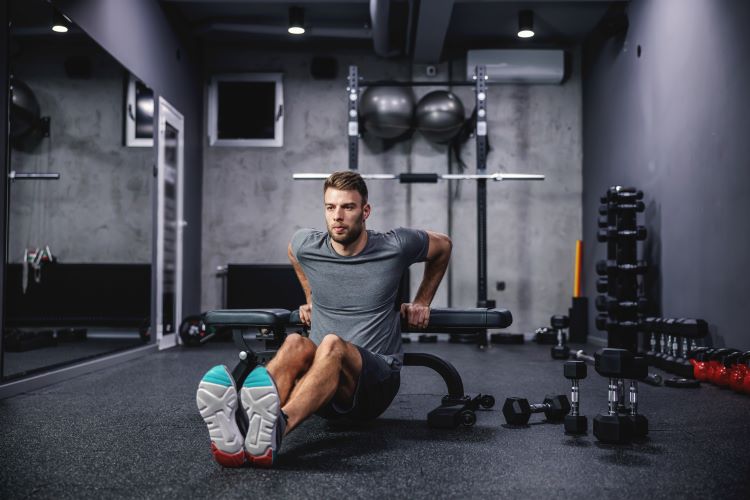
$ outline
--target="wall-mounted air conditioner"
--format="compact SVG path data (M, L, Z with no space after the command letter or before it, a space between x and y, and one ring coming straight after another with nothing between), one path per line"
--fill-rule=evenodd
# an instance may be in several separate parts
M485 65L490 83L540 84L558 84L562 82L564 75L564 50L523 49L486 49L484 50L471 50L467 52L467 79L471 80L477 65Z

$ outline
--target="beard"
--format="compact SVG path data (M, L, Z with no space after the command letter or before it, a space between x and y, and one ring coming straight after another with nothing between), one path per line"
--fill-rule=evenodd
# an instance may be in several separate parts
M363 226L361 222L349 226L344 233L340 234L336 234L330 226L328 229L328 233L331 239L336 242L342 245L346 246L352 243L357 240L360 236L363 230Z

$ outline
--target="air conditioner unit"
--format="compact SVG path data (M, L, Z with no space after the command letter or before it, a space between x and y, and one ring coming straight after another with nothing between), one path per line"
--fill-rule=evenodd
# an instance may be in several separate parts
M564 75L564 50L516 49L487 49L485 50L471 50L467 52L467 79L471 81L477 65L485 65L490 83L539 84L558 84L562 82Z

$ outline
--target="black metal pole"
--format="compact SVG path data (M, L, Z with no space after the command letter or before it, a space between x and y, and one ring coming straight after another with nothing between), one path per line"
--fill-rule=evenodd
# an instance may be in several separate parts
M487 300L487 179L477 179L477 307L486 308L491 308L495 306L494 301ZM480 175L486 174L487 150L487 95L486 68L478 65L475 70L475 93L477 117L475 134L476 140L476 173Z
M358 122L359 79L357 66L351 65L349 68L347 91L347 99L348 103L347 110L347 118L348 130L347 134L348 140L349 164L349 170L358 170L358 143L359 139Z

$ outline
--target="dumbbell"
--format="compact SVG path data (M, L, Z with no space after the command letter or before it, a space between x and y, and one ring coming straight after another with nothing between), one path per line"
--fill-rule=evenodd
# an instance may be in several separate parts
M529 404L528 399L516 397L506 398L502 411L507 423L511 425L523 426L527 424L532 413L544 413L547 420L551 422L562 420L570 411L570 403L565 395L547 395L542 403L538 404Z
M643 298L639 298L634 301L620 301L616 298L603 295L598 295L595 301L595 306L598 311L612 313L623 310L636 310L640 312L644 311L648 305L647 299Z
M644 261L639 261L634 264L619 264L615 261L611 260L599 260L596 264L596 273L601 276L606 275L612 272L632 273L641 274L645 273L648 267L647 263Z
M608 386L608 409L607 414L599 414L594 418L593 427L593 432L598 440L607 443L623 444L631 441L633 434L633 426L631 420L626 416L619 414L618 409L619 400L618 379L623 379L633 373L633 356L628 350L607 348L599 351L595 354L595 369L600 375L609 379Z
M580 414L579 393L579 381L587 377L587 367L584 361L579 360L565 361L564 368L564 376L571 381L571 409L570 413L564 417L564 426L566 434L585 434L587 431L587 417Z
M635 201L643 199L643 192L632 187L612 186L607 190L606 195L600 198L601 203L613 202L620 203L634 203Z
M595 325L598 330L605 331L612 331L617 330L623 332L635 332L639 330L640 324L636 321L615 320L604 314L598 314L595 319Z
M623 203L609 202L603 202L603 204L599 206L599 215L605 215L612 211L622 212L633 211L637 212L641 212L645 211L645 204L641 201L634 202L627 202Z
M659 342L661 334L657 332L660 318L650 317L646 317L642 323L646 330L650 332L649 349L646 353L646 359L650 365L655 365L656 355L661 351L656 348L660 346Z
M567 340L566 334L564 330L569 327L569 317L562 315L555 315L551 317L551 327L555 330L557 337L557 344L551 348L551 357L554 359L567 359L569 355L569 349L566 344Z
M596 291L599 293L603 294L608 292L609 290L609 281L607 276L601 276L597 278L596 285Z
M637 226L637 228L633 230L629 229L619 229L611 226L604 229L599 229L597 232L597 240L600 242L605 242L609 240L633 240L642 241L646 239L647 235L647 231L645 227L641 226Z
M690 347L690 342L687 337L683 337L681 343L681 353L675 360L675 373L684 378L693 378L693 367L689 359L691 350Z
M571 350L569 356L575 360L582 360L593 365L595 362L595 357L590 355L586 353L582 350ZM653 373L647 373L646 377L640 380L641 381L654 386L660 386L662 383L662 378L660 375Z

